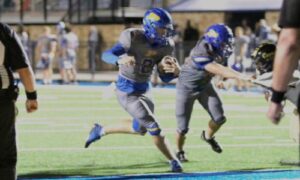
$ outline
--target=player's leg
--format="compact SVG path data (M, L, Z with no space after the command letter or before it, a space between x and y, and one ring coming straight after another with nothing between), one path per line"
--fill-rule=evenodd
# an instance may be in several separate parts
M211 145L212 149L216 152L219 153L223 152L221 147L215 139L214 135L226 121L226 118L225 118L221 100L220 99L218 95L212 86L210 84L210 86L206 88L202 93L201 91L201 96L197 99L200 103L206 110L208 112L212 119L209 121L207 130L202 132L201 137L204 141Z
M53 69L53 57L49 57L49 64L48 71L49 69L48 78L48 84L52 84Z
M58 62L59 60L59 71L61 79L61 83L63 84L66 83L66 78L65 80L66 76L65 78L66 74L65 76L65 71L64 58L63 57L59 57Z
M71 82L76 83L77 79L77 67L76 63L77 65L76 61L77 63L76 54L75 56L71 56L69 57L71 62L72 66L71 70L72 76Z
M177 90L176 99L176 112L177 128L176 139L177 151L176 155L178 159L182 162L184 162L188 161L185 154L184 147L183 149L185 142L187 132L188 134L190 118L192 113L193 105L195 100L195 96L194 96L190 93L183 91Z
M16 143L15 122L15 111L14 102L11 101L13 100L5 100L1 99L0 102L0 125L1 123L0 130L0 175L0 179L11 180L15 180L16 178L16 170L17 154Z
M103 136L111 134L130 134L143 135L145 134L147 130L141 125L137 119L128 119L126 120L122 120L120 124L109 125L105 126L97 123L94 126L90 131L89 135L86 141L85 145L86 149L92 143L96 141L101 139ZM117 94L118 100L121 106L125 109L127 109L127 103L130 102L138 101L138 97L133 98L129 98L129 95L120 91L117 91Z
M88 148L90 144L96 141L101 139L104 136L111 134L130 134L143 135L146 133L146 129L140 126L140 125L134 118L133 120L127 119L128 120L123 120L120 124L108 125L106 126L96 123L92 129L91 129L88 137L85 144L85 148Z
M154 105L151 99L143 95L139 95L139 96L132 95L127 98L127 104L126 108L127 112L131 114L139 123L141 126L146 128L149 134L153 137L153 141L156 146L165 157L170 161L171 169L174 172L181 172L182 170L181 164L180 164L170 146L169 142L161 132L160 126L159 125L154 114Z

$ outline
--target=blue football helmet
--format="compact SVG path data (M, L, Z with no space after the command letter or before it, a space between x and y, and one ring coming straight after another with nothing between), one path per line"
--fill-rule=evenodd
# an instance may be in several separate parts
M145 33L146 38L153 42L152 43L152 44L157 45L166 45L168 40L168 38L172 37L174 35L174 31L172 21L171 15L165 10L161 8L153 8L148 10L147 10L144 16L143 21L143 26ZM161 35L158 31L158 28L165 29L166 33Z
M209 26L205 33L204 38L212 47L214 52L218 53L217 54L223 58L227 59L232 53L233 51L233 44L234 40L232 30L227 26L223 24L214 24L214 25Z

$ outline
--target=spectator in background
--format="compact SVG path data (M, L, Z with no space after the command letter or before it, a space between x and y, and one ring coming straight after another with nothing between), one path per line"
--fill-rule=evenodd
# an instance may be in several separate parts
M248 49L249 37L244 34L244 31L242 27L239 26L235 28L235 36L234 40L235 44L234 52L235 62L238 63L242 64L244 59L245 59L247 50ZM242 69L238 71L241 72L244 70Z
M184 57L190 56L189 55L189 53L192 48L196 45L197 41L199 38L200 34L198 30L192 26L191 22L189 19L186 24L186 26L184 32L183 40L184 42Z
M96 68L97 50L99 45L99 41L101 41L103 40L99 38L99 34L97 29L96 26L91 26L90 29L88 37L88 51L89 65L89 69L91 73L92 78L91 76L92 81L94 81L95 72Z
M268 41L268 37L271 31L271 29L268 25L265 19L261 19L259 22L258 27L258 36L257 34L258 39L258 43L260 44L266 41Z
M230 67L234 70L241 73L244 71L244 62L246 57L247 47L249 42L249 38L248 37L244 35L244 31L242 27L239 26L235 28L235 38L234 43L235 41L234 56L234 62L232 66ZM240 91L244 89L245 87L245 86L244 82L238 79L236 79L236 90Z
M248 23L247 19L243 19L241 22L241 26L244 32L246 32L247 29L250 28L248 24Z
M17 28L16 32L27 55L30 61L32 60L32 55L31 51L32 51L30 38L29 37L29 33L27 32L22 24L19 24L17 27Z
M46 26L45 28L44 26L44 32L42 36L41 35L37 41L37 49L39 57L39 61L37 67L42 69L43 73L43 84L52 84L53 64L53 60L55 56L57 41L56 42L56 37L55 35L51 33L51 31L50 27Z
M245 36L247 36L249 41L248 42L247 48L245 56L247 57L245 58L251 58L251 55L254 50L256 47L256 37L251 28L249 27L247 28L246 28L244 32L245 32Z
M62 21L61 21L56 25L56 29L57 43L58 41L57 45L58 61L60 74L61 78L61 82L62 84L66 83L65 70L64 66L64 62L63 49L62 50L63 45L63 41L65 33L65 23Z
M275 43L276 44L278 40L279 34L281 29L278 25L277 23L276 23L272 25L270 35L269 33L268 39L271 43Z
M78 37L72 30L70 26L71 25L69 25L65 27L65 31L66 33L63 37L62 47L63 55L63 60L64 60L63 64L66 75L67 80L65 81L68 83L72 83L76 84L77 82L77 66L76 68L77 60L77 50L79 46L79 42Z

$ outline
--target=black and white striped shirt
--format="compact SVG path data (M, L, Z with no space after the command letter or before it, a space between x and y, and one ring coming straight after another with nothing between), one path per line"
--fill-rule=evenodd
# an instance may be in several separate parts
M14 78L13 75L13 71L17 70L18 69L25 68L29 66L29 61L27 56L15 31L7 25L2 23L0 23L0 90L7 89L11 86L13 85Z

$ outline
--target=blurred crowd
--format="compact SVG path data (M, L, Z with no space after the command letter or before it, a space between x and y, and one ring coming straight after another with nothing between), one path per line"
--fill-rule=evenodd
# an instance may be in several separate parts
M50 26L43 26L43 33L35 40L30 40L30 34L25 30L24 26L20 25L17 27L16 31L25 50L30 60L37 58L36 62L31 62L35 70L42 72L42 83L46 85L48 84L52 84L53 78L53 65L55 60L58 65L59 73L61 78L60 83L63 84L77 84L77 72L78 50L80 43L79 39L77 34L73 32L71 26L63 22L59 22L56 26L56 32L52 32ZM88 37L88 42L84 42L88 45L88 52L87 56L88 58L89 70L91 74L91 80L94 80L96 69L96 64L99 59L99 54L101 54L102 46L103 42L102 35L95 26L90 26Z
M77 84L77 72L78 50L80 43L78 36L72 30L71 26L68 24L60 21L56 26L56 32L51 32L51 28L47 26L43 27L44 31L37 40L30 40L30 35L21 24L18 26L16 31L30 59L34 56L37 57L36 62L32 63L36 70L42 72L43 84L52 84L53 66L53 61L58 64L59 73L61 78L60 83L63 84ZM255 69L255 65L251 59L251 55L256 46L264 42L269 42L276 43L277 41L280 29L277 24L269 25L265 19L261 19L256 24L254 29L249 26L247 21L243 20L240 25L233 28L235 38L233 55L228 60L228 66L239 72L246 73L252 73ZM193 22L187 20L185 27L182 28L175 24L174 27L175 34L173 37L175 44L175 53L174 53L180 64L183 64L190 51L201 37L202 33ZM88 69L91 75L91 81L95 80L96 67L99 62L104 46L103 36L96 26L91 25L89 29L88 38L88 42L83 42L87 45ZM238 91L247 90L248 85L237 81L230 83L233 88ZM124 28L137 27L133 24L125 24ZM154 85L158 84L157 79L154 74Z

